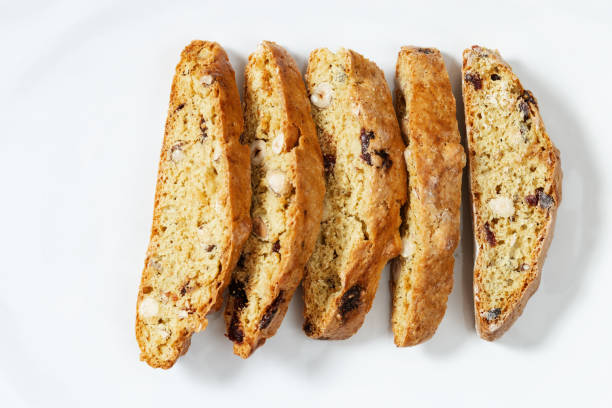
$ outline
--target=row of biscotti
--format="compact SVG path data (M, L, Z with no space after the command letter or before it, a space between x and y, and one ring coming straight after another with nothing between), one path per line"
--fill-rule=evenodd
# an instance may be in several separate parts
M245 358L277 330L304 272L305 331L310 337L340 339L356 333L370 307L385 262L401 253L393 263L393 329L397 345L417 344L431 337L443 316L452 285L453 253L458 241L461 173L465 161L455 118L455 103L442 58L436 49L404 47L399 55L397 69L397 115L403 131L403 141L383 74L374 63L347 49L334 54L325 49L312 52L307 74L308 95L296 64L286 52L274 43L264 42L250 58L245 71L245 129L244 134L234 75L224 52L218 44L196 41L185 49L174 80L159 173L152 235L138 299L137 336L143 359L153 366L168 368L187 350L192 333L206 326L206 313L221 306L223 289L229 281L229 298L226 310L227 336L235 343L234 352ZM490 307L481 301L483 293L495 295L489 286L494 271L479 254L475 275L477 325L482 336L489 339L509 327L531 292L522 289L495 299L500 307ZM470 119L491 109L477 97L491 98L479 71L469 65L476 55L494 60L484 49L466 50L465 79L478 92L465 91L473 175L487 155L472 153L479 150ZM539 259L530 272L523 274L525 282L538 281L542 250L534 242L531 255ZM491 245L492 225L486 221L479 248L488 244L493 253L503 247L501 239ZM485 189L472 178L476 219ZM534 193L540 203L560 198L543 187ZM534 132L553 149L542 127ZM502 196L486 199L490 207L506 199ZM548 220L554 215L554 206L546 207ZM522 89L510 71L504 82L513 81ZM534 121L525 119L524 123L531 131ZM521 243L523 252L528 252L529 243Z

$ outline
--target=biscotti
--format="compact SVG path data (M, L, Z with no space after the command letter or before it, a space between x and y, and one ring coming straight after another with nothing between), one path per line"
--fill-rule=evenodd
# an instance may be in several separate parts
M403 47L399 53L396 68L396 111L407 147L404 153L408 172L409 197L407 205L403 207L401 233L403 247L401 255L392 261L392 317L391 321L395 344L399 346L409 346L418 344L432 337L444 315L448 298L453 284L454 251L457 246L459 238L462 169L465 165L465 153L461 145L456 116L456 106L449 79L442 56L438 50L433 48Z
M311 108L301 74L294 60L284 49L272 42L263 42L255 53L250 56L245 71L245 139L250 145L252 169L251 180L253 195L251 210L253 229L232 277L225 317L228 337L234 342L234 353L245 358L276 332L282 321L292 297L303 276L304 267L314 247L320 227L324 194L323 161L311 113Z
M157 180L152 230L137 301L136 335L141 351L141 358L153 367L170 368L180 356L187 351L193 333L205 329L207 323L206 314L214 307L220 305L221 296L251 229L249 213L250 201L250 185L249 148L239 142L244 124L233 70L225 52L217 43L194 41L183 50L173 82Z
M497 51L475 46L463 53L463 91L468 142L474 229L477 251L474 272L474 298L476 327L480 336L487 340L493 340L501 336L521 314L526 303L539 285L543 262L552 237L557 208L561 200L561 172L559 152L549 139L540 115L536 99L530 91L524 90L518 78Z
M306 77L315 121L324 159L326 192L321 232L307 266L303 283L305 304L304 330L309 337L324 339L344 339L355 333L361 325L372 304L382 269L388 260L398 255L401 249L399 230L401 220L399 212L406 199L406 171L403 156L404 146L393 108L391 95L383 73L375 64L354 51L343 49L335 54L326 49L317 49L310 54Z

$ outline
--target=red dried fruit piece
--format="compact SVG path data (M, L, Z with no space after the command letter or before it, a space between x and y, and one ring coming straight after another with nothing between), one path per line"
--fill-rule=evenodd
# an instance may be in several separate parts
M492 74L490 78L492 79L490 80L496 81L501 79L501 77L497 74Z
M360 284L355 284L342 296L340 305L338 309L343 319L345 318L346 314L358 308L361 303L361 299L360 299L363 289Z
M277 312L282 301L283 301L284 291L281 290L278 295L274 300L268 307L261 320L259 326L262 330L267 328L270 324Z
M484 225L485 234L487 242L493 247L496 246L496 239L495 235L491 229L489 224L487 221Z
M527 121L529 119L530 115L530 110L528 104L522 100L521 99L518 106L523 116L523 121Z
M372 166L371 155L368 150L370 144L370 140L375 138L374 132L372 131L367 132L363 127L360 134L361 148L362 153L360 157L369 165Z
M525 197L525 201L531 206L535 206L538 204L539 198L538 200L538 195L528 195Z
M245 289L245 283L235 279L230 282L229 288L229 295L234 298L235 309L240 310L244 308L248 304L248 300Z
M280 243L278 239L273 245L272 247L272 251L278 253L280 253Z
M478 73L471 73L469 72L465 74L465 80L466 82L470 82L474 86L475 90L479 90L482 89L482 80L479 75Z
M424 54L430 54L434 52L431 49L427 48L418 48L417 51Z
M324 167L325 173L328 173L333 172L335 166L336 158L334 155L330 154L325 154L324 156L323 154Z
M236 312L234 312L229 326L228 331L227 337L232 341L239 344L243 342L244 337L244 333L241 327L240 328L240 323Z

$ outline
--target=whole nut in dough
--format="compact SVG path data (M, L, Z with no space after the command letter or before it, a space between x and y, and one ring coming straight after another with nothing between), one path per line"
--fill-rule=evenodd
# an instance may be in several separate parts
M265 150L266 148L265 141L260 139L253 140L250 145L251 161L251 165L257 165L262 163L265 157Z
M145 319L153 317L157 315L159 311L159 306L158 302L149 296L144 298L141 303L139 307L139 315Z
M214 79L215 78L211 75L209 74L205 74L200 77L200 82L205 85L210 85L213 83Z
M513 215L515 211L513 202L511 198L503 196L499 197L489 200L489 207L496 216L505 218Z
M268 184L272 191L278 195L285 195L290 191L290 186L285 173L279 170L274 170L269 172L266 178Z
M327 108L330 104L334 96L332 87L328 82L324 82L315 86L312 93L310 98L312 103L317 107L322 109Z
M279 154L283 151L285 143L284 139L284 135L282 132L278 132L275 138L273 139L272 144L272 150L275 154Z
M171 152L171 158L173 162L178 162L184 158L184 151L183 153L181 146L182 146L180 143L173 146L172 145Z

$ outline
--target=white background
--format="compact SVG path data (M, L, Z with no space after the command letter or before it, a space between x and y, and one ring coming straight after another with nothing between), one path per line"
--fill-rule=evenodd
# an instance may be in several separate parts
M524 2L485 1L476 3L392 2L379 1L245 3L217 1L169 5L151 1L123 2L1 1L0 6L0 209L2 229L0 236L0 407L51 406L141 406L145 407L214 406L401 406L612 406L612 335L609 294L612 286L610 202L612 198L610 51L612 8L609 2L550 2L523 8ZM380 64L392 85L396 55L401 45L436 46L442 51L458 97L461 50L475 43L499 49L526 86L536 94L550 136L561 152L564 181L556 232L543 272L542 284L513 328L499 342L480 341L473 328L471 293L472 246L469 221L464 210L462 245L456 252L455 284L444 320L433 340L414 348L396 349L389 326L388 270L384 272L374 305L361 330L350 341L334 342L310 340L301 333L301 292L297 295L278 334L246 361L234 356L219 314L211 316L208 330L194 336L190 351L170 371L154 370L140 361L134 334L135 300L150 230L155 180L171 81L181 49L192 39L216 40L226 48L241 84L246 58L264 38L284 45L303 68L309 52L316 47L351 47Z

